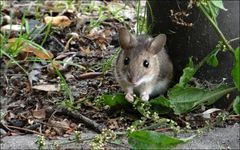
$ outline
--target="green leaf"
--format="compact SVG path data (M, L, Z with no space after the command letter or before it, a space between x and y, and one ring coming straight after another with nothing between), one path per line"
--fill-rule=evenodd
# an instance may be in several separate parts
M178 144L183 143L186 141L182 140L172 137L165 135L154 131L140 130L142 131L137 131L133 132L128 135L128 141L132 148L135 149L166 149L174 147Z
M207 14L213 18L214 18L215 21L216 19L217 15L218 17L219 12L219 8L214 5L214 4L209 1L208 0L206 4L204 1L200 1L202 2L202 6L203 8L207 13Z
M224 7L223 2L222 0L211 0L211 3L216 7L225 11L226 11L228 10Z
M188 63L187 67L184 68L183 73L183 74L180 78L180 80L178 84L179 86L184 87L186 85L196 72L196 70L193 63L192 58L192 56L189 60L189 65Z
M239 47L237 48L236 49L234 53L235 57L235 63L234 65L231 73L235 84L238 89L239 92L240 90L240 49Z
M233 109L236 114L240 114L240 96L237 96L234 101L233 105Z
M217 52L209 56L207 60L207 64L213 67L217 67L218 66L218 62L217 55L218 51L215 51Z
M120 105L126 105L130 104L126 101L128 100L125 100L125 96L122 94L118 93L114 95L109 95L105 94L107 95L102 95L101 99L102 101L105 105L109 105L110 107L114 107Z
M171 109L169 100L163 96L161 96L154 99L149 101L150 105L151 103L151 107L152 109L151 110L160 114L166 114L170 112L171 111L173 110Z
M176 86L169 90L168 95L171 106L174 111L174 113L178 115L181 114L188 112L195 109L204 104L206 105L210 105L217 101L220 98L226 94L236 89L233 87L230 88L226 86L220 86L211 91L203 89L192 87L184 87Z
M226 10L228 10L224 8L222 0L217 1L215 0L209 0L207 1L201 1L201 4L203 8L207 13L212 18L216 21L216 17L218 16L220 8L221 9Z

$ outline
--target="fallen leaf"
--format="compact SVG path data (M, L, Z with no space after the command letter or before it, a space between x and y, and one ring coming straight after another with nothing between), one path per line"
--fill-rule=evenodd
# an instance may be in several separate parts
M107 48L105 44L99 44L101 50L107 50Z
M16 38L10 38L9 40L8 38L8 43L12 44L13 43L16 41Z
M45 53L44 51L32 46L32 45L24 43L24 45L22 49L23 52L32 52L33 53L38 57L42 59L49 59L53 58L53 54L49 51L48 51Z
M44 20L46 24L51 23L52 23L53 26L62 27L66 27L70 26L71 22L71 20L66 16L57 16L53 17L49 16L46 16L44 19Z
M212 118L211 117L211 114L217 111L223 111L220 109L214 108L210 108L212 109L209 109L203 112L202 114L203 118L208 119Z
M80 46L80 50L88 54L88 52L89 54L91 50L90 50L89 46L85 48L81 47Z
M51 132L51 130L50 129L46 129L45 132L45 134L49 135Z
M44 91L51 92L56 91L60 91L60 86L58 85L52 84L49 84L45 85L38 85L32 86L32 90L33 89Z
M33 110L33 117L37 119L45 119L46 117L46 110L44 109L41 109L37 110Z
M58 135L63 135L66 131L70 129L69 122L66 120L64 120L60 122L61 121L50 120L49 123L51 125Z
M101 72L89 72L87 73L82 74L78 77L81 79L84 79L95 78L104 74Z
M52 53L49 51L45 50L45 51L31 45L30 43L22 41L23 40L20 40L19 45L20 46L22 46L22 49L21 50L23 54L24 52L27 57L28 53L32 53L36 56L42 59L50 59L54 57ZM9 39L8 40L8 45L10 46L14 44L18 39L19 38L11 38Z

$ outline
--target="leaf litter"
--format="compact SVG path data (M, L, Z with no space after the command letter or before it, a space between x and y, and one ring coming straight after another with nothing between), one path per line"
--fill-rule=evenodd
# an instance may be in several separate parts
M11 49L16 48L16 40L19 40L19 44L22 45L18 50L15 59L28 71L28 75L24 74L20 69L11 63L8 59L3 57L4 62L10 62L3 65L4 74L1 78L2 96L7 97L7 105L1 107L7 107L7 111L12 116L5 116L6 120L3 126L15 126L24 128L19 130L15 128L8 131L19 134L26 133L31 133L23 129L31 129L35 133L44 134L49 137L57 135L73 134L79 125L83 127L86 125L72 116L61 115L61 111L53 110L59 106L66 105L63 107L75 109L85 116L101 124L108 124L112 129L116 130L122 124L112 120L117 120L108 116L108 110L98 108L94 101L104 93L114 93L121 90L113 78L113 73L111 68L105 75L101 71L101 64L115 53L116 45L111 45L112 39L117 33L116 29L124 23L116 20L113 16L100 20L92 26L90 25L98 16L99 7L94 10L89 10L87 15L83 12L75 10L78 5L72 9L66 7L66 2L56 1L50 1L46 2L35 2L30 4L25 2L17 2L11 6L9 2L2 11L2 15L6 18L1 27L2 34L10 34L7 45ZM56 73L56 69L59 70L64 77L72 93L74 101L68 100L69 98L62 90L63 85L62 80ZM99 6L105 7L109 5L99 0ZM5 20L13 13L12 21ZM25 40L20 40L25 38L37 44L32 46L32 43ZM81 3L87 7L95 7L87 3ZM115 4L122 6L126 5L121 1ZM38 9L39 14L33 13ZM111 15L105 9L106 14ZM78 125L70 127L74 123ZM43 47L39 49L38 44ZM21 22L24 17L25 22ZM50 33L48 27L51 26ZM52 12L52 16L48 13ZM133 27L133 23L129 24ZM10 22L14 23L11 26Z

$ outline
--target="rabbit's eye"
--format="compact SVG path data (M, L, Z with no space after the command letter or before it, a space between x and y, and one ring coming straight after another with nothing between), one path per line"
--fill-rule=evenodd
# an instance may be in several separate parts
M124 60L124 65L128 65L130 61L130 60L127 56Z
M149 64L150 63L146 60L144 60L143 65L145 68L148 68Z

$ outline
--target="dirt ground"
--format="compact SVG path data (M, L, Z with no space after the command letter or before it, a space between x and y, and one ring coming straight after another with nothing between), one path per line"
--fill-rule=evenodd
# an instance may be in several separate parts
M236 123L236 124L228 126L225 128L215 128L209 131L205 131L201 136L197 137L190 141L185 144L179 145L175 148L173 149L239 149L240 147L240 125ZM37 145L35 142L38 136L34 135L24 135L22 136L9 136L2 138L1 143L1 149L37 149ZM78 145L74 144L66 144L61 146L61 148L66 149L64 148L71 149L85 149L89 148L88 146L88 142L85 142ZM49 144L54 142L63 143L71 140L64 138L62 138L62 137L57 140L46 141L46 145L44 148L48 149L49 148L53 148L53 144ZM92 137L96 134L92 133L86 133L82 135L82 139ZM130 148L123 147L119 147L115 146L114 149L128 149ZM128 146L127 141L126 139L122 139L123 143L125 143L125 146ZM187 135L179 135L183 137L185 136L189 136L189 134L185 134Z

